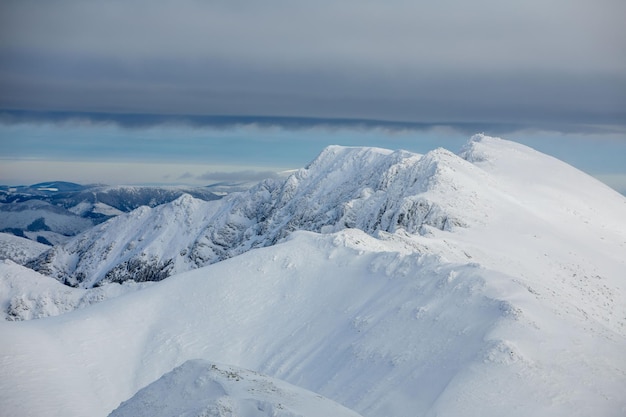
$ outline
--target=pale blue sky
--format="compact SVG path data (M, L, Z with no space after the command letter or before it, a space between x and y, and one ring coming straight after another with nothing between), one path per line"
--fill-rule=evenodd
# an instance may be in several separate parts
M69 121L63 123L26 123L0 124L0 183L12 185L33 183L52 180L62 180L83 183L135 184L158 183L180 183L202 185L230 179L234 181L261 178L277 171L299 168L307 164L326 146L333 144L352 146L373 146L424 153L438 147L444 147L456 153L469 139L471 133L448 127L412 128L345 125L315 125L296 128L277 125L248 124L221 127L178 125L159 125L129 128L110 123L93 123ZM615 133L563 133L527 130L504 132L501 137L520 142L561 159L597 177L622 192L626 192L626 134Z

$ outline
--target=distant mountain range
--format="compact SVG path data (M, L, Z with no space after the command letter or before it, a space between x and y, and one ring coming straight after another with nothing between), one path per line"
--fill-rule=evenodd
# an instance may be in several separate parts
M0 186L0 231L51 245L65 242L68 238L120 214L129 212L141 206L154 207L174 200L185 193L201 200L218 200L221 196L204 187L146 186L125 186L83 185L59 181L35 184L28 186Z

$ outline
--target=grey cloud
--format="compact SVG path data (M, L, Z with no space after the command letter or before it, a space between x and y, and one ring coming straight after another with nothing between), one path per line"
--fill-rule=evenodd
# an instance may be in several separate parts
M193 176L190 172L186 172L184 173L178 177L178 180L187 179L193 178Z
M151 57L170 56L180 59L195 59L199 56L210 56L233 62L273 67L296 66L323 68L330 64L357 62L383 68L397 64L414 69L440 62L446 67L460 63L491 68L522 64L568 67L575 63L585 67L618 65L623 69L624 59L620 43L624 31L620 15L626 8L620 0L552 0L550 4L537 0L517 4L505 3L493 0L424 2L406 1L323 1L313 2L269 1L261 3L250 1L228 2L179 1L67 1L47 2L23 0L4 2L3 43L24 48L44 48L86 54L95 52L112 58L121 57L132 63ZM602 58L581 61L581 54Z
M406 133L431 131L443 129L451 133L455 132L465 136L471 135L477 132L482 132L493 135L504 135L522 131L538 130L567 133L607 134L614 133L622 135L626 132L626 126L597 123L593 124L558 123L554 121L535 122L531 124L520 119L514 122L493 121L433 122L420 122L348 118L297 117L281 116L222 116L174 115L150 113L114 113L92 112L32 111L0 110L0 125L8 126L15 125L33 125L51 124L64 126L79 125L101 126L112 125L127 129L142 129L156 127L168 127L208 129L214 131L226 130L243 127L260 133L266 130L279 130L296 132L300 130L316 130L321 133L342 130L348 130L354 132L377 131L387 136Z
M4 1L0 16L0 108L49 111L72 111L182 115L242 115L369 119L417 122L485 122L545 124L622 124L626 117L626 62L623 40L626 36L621 17L626 15L626 3L620 0L556 0L548 3L535 0L515 4L492 0L427 2L401 1L292 2L276 0L262 3L249 1L126 1L92 2L61 0L56 2Z
M278 178L278 173L270 171L265 171L243 170L244 171L226 172L215 171L213 172L207 172L197 177L198 180L202 180L218 182L237 183L244 182L254 182L263 180L269 178Z

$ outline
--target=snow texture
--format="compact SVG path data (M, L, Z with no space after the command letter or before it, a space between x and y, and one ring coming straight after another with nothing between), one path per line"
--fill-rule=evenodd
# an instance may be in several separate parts
M358 417L359 415L321 396L256 372L200 360L189 360L140 391L128 401L123 403L109 417L165 417L176 416L197 417L207 416L220 417L329 417Z
M0 233L0 260L8 259L20 264L24 264L40 255L42 253L49 249L49 246L24 238L5 233Z
M98 288L86 289L72 288L60 283L56 280L19 265L9 260L0 261L0 319L11 321L16 321L36 319L58 315L82 308L101 301L143 288L150 283L141 284L130 281L122 285L112 284L104 285Z
M102 276L95 273L129 260L108 231L117 230L123 250L130 235L150 260L151 256L163 263L171 251L207 255L201 262L184 264L185 254L173 261L170 272L191 268L140 290L56 317L18 322L0 322L0 406L8 416L105 416L140 390L187 361L199 359L241 367L316 393L365 416L589 416L622 416L626 414L626 221L626 199L600 182L561 162L513 142L477 135L458 156L442 149L421 155L368 148L329 147L312 164L282 182L266 182L247 192L209 203L186 197L154 209L145 208L114 219L95 234L85 234L54 255L73 262L48 264L57 268L91 258L95 272L81 281L90 285ZM100 258L100 240L111 247L109 255ZM233 401L239 401L241 392L233 391Z

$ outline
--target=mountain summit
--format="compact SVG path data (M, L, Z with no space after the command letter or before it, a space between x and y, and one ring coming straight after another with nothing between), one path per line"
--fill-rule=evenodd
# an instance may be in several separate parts
M424 155L373 148L328 147L309 165L282 181L270 179L243 193L236 193L221 200L206 202L185 195L171 203L152 208L142 207L128 214L121 215L78 236L64 244L55 246L29 265L34 269L73 286L90 287L104 282L143 281L158 281L168 276L214 263L256 248L273 245L297 229L325 233L338 231L347 228L357 228L371 235L381 232L394 233L400 229L410 234L425 234L432 228L448 231L483 223L492 205L510 198L504 190L496 190L496 180L487 172L471 162L476 162L475 147L482 136L475 139L460 157L444 149L437 149ZM505 159L510 158L512 164L519 154L506 155L507 149L513 150L510 143L501 141L496 147Z

